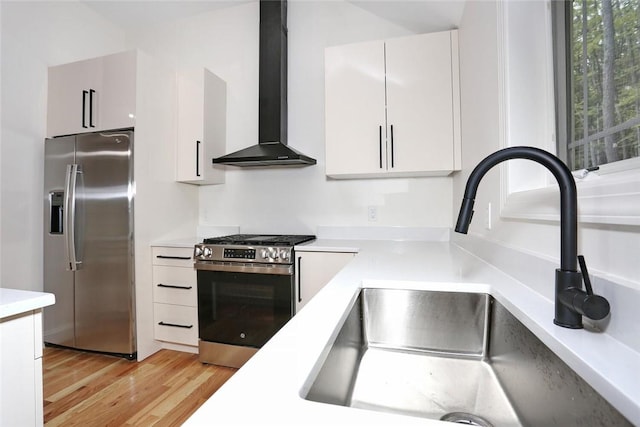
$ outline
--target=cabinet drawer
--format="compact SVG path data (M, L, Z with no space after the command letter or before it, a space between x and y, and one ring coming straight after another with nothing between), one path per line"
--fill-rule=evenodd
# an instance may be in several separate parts
M154 302L160 303L175 304L195 307L197 304L197 290L196 286L197 280L197 275L195 269L191 268L154 265L153 268L153 286Z
M165 341L187 345L198 346L198 330L197 311L196 307L190 307L168 304L154 303L154 335L157 340Z
M153 265L159 265L185 267L193 268L193 247L189 247L185 248L181 247L153 247L152 249Z

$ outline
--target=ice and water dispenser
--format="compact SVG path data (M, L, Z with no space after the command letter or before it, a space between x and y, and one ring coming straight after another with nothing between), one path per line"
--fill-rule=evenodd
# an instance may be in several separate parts
M50 215L49 234L63 234L64 195L64 191L53 191L49 193L50 211Z

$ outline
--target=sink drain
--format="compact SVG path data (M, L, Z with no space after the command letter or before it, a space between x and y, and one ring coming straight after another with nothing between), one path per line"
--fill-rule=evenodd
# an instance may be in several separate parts
M461 412L451 412L441 417L440 420L445 421L466 425L474 426L487 427L493 427L493 425L489 422L483 418L469 413Z

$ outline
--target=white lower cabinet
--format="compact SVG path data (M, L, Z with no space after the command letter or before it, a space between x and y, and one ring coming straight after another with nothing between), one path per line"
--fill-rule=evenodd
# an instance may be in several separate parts
M158 246L152 248L153 260L153 289L154 311L154 339L167 343L196 347L198 343L197 283L197 275L193 266L192 247L166 247Z
M42 329L42 313L40 309L5 318L0 319L0 374L1 378L0 393L0 426L43 426L43 412Z
M317 294L346 264L354 258L355 253L349 252L336 252L296 251L296 313Z
M198 335L197 308L172 304L168 304L154 303L155 337L158 340L193 346L197 346Z

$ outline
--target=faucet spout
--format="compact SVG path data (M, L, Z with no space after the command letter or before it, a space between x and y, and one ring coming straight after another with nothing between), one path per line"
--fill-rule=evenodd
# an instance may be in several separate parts
M534 147L519 146L502 149L488 156L475 167L469 176L455 229L456 232L466 234L473 215L473 207L479 183L487 172L494 166L504 161L512 159L525 159L534 161L544 166L553 174L560 188L560 245L560 269L556 270L555 314L554 323L560 326L570 328L582 328L582 314L598 320L608 315L608 304L603 297L585 293L581 288L582 274L577 271L577 192L575 182L569 169L559 158L548 152ZM592 309L593 301L597 301L598 310Z

